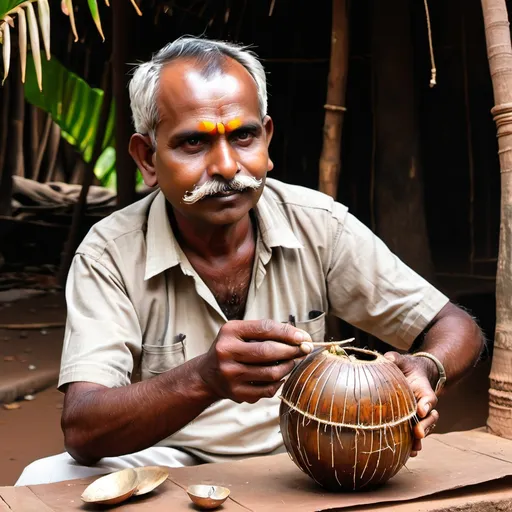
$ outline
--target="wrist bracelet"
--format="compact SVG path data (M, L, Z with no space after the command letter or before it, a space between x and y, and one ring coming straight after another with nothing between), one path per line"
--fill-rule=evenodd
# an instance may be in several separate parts
M446 382L446 373L444 367L438 358L427 352L417 352L417 353L410 354L414 357L424 357L429 359L434 362L438 370L439 374L439 378L435 388L436 396L439 392L444 386Z

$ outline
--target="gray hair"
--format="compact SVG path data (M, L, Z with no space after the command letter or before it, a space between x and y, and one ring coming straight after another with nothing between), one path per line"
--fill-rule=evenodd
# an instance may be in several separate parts
M250 74L256 83L261 119L267 114L267 98L266 75L263 67L256 55L245 47L234 43L200 38L196 37L183 36L168 44L155 54L150 61L138 65L129 84L129 90L133 120L136 132L150 136L154 145L156 145L155 133L159 118L156 100L157 96L160 76L163 67L171 61L178 58L190 58L195 59L203 65L202 72L207 76L219 71L225 63L226 56L239 62Z

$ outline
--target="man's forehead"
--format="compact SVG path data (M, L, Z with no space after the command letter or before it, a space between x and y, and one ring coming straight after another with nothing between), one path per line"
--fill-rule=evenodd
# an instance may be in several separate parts
M158 103L163 115L168 114L180 114L195 111L219 111L230 110L230 106L237 106L258 115L259 107L256 83L247 70L239 63L231 59L227 59L216 69L204 73L204 64L190 59L176 59L162 69L158 94Z

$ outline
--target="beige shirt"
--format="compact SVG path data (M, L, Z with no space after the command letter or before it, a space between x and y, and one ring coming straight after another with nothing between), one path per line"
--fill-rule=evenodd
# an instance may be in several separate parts
M66 292L68 312L59 386L76 381L88 381L111 387L126 386L136 378L149 379L207 351L221 327L227 320L211 292L194 270L175 239L167 215L164 195L158 191L97 223L78 248L70 271ZM346 207L316 191L269 179L255 210L258 228L255 262L244 319L272 319L284 322L293 314L299 327L309 332L315 340L324 340L326 313L331 313L400 349L408 349L417 336L448 301L446 297L405 265L367 228L347 211ZM279 393L274 398L261 400L255 404L238 404L225 400L215 403L189 424L159 444L185 448L209 460L269 453L283 446L279 428ZM321 311L320 315L310 321L310 311Z

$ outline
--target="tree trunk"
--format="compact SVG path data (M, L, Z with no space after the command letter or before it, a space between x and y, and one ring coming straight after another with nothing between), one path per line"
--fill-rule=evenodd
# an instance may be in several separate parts
M348 29L348 13L347 0L332 0L332 22L330 68L328 79L328 86L325 109L325 117L323 133L323 146L319 166L319 190L331 196L336 199L337 195L340 167L341 141L343 120L345 109L345 98L348 67L349 42Z
M33 172L32 176L35 181L41 181L40 177L41 175L41 167L48 143L49 137L53 122L51 115L47 113L43 131L37 151L33 168Z
M37 156L40 150L40 146L41 138L39 126L40 125L39 118L40 113L37 107L33 105L28 105L29 121L29 138L30 154L25 156L25 178L34 179L38 156Z
M496 329L492 364L490 376L489 405L489 414L487 425L490 431L500 436L512 439L512 258L512 103L512 52L507 9L505 0L482 0L482 4L490 72L493 85L495 107L492 110L497 127L501 176L501 218L498 263L496 285Z
M46 163L46 173L40 175L40 181L44 183L48 181L52 181L54 176L54 172L57 160L57 158L61 141L61 130L59 126L54 122L52 122L52 125L48 147Z
M132 126L128 87L128 62L134 62L134 39L136 14L133 8L127 9L124 0L112 0L113 36L113 80L114 96L116 100L116 118L115 131L116 153L117 191L117 203L120 208L124 207L132 203L135 197L136 173L136 166L128 151L129 142L132 134Z
M387 2L375 0L373 20L373 60L375 85L374 96L375 148L375 204L377 233L397 255L416 271L428 280L433 280L434 276L425 217L423 184L419 151L419 129L417 117L416 86L414 79L414 58L412 46L410 2L406 0L394 0Z
M86 171L87 164L85 162L82 158L81 155L77 154L77 158L69 182L71 184L78 185L83 183Z
M7 145L8 131L9 112L10 96L10 79L7 79L2 89L1 103L0 110L0 183L4 167Z

